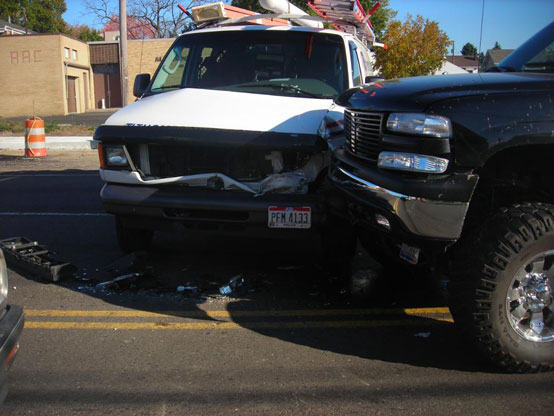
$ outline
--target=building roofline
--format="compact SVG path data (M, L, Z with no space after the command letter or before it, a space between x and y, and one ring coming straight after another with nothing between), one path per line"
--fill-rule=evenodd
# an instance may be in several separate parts
M0 39L4 38L15 37L19 38L24 37L29 37L50 36L61 36L87 45L87 42L81 40L62 33L28 33L30 34L12 35L5 35L1 37L0 38Z
M0 19L0 26L7 27L5 26L10 27L17 30L29 32L32 34L36 33L36 32L19 25L15 24L3 19Z

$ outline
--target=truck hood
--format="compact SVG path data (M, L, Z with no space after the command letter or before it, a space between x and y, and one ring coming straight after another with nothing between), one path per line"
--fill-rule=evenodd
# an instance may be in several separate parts
M435 102L447 99L475 95L523 91L537 91L554 88L554 77L550 75L519 73L484 73L482 74L463 74L430 76L396 79L370 84L366 86L349 90L339 96L336 101L339 105L350 108L380 111L425 111L428 106Z
M330 99L308 98L198 89L189 88L168 92L147 97L125 107L111 116L104 124L114 126L165 126L272 132L282 133L315 134L328 110L333 103Z

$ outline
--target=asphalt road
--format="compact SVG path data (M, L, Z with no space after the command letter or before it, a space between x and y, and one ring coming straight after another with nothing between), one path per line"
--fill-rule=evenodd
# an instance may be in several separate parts
M303 243L252 241L244 238L184 233L156 235L152 251L134 259L134 269L148 273L127 286L103 291L95 289L97 283L130 271L133 258L122 258L115 241L112 218L104 214L97 196L102 184L95 170L94 152L79 157L59 155L40 162L10 157L0 170L0 239L23 236L45 245L79 268L75 277L60 283L49 283L27 273L10 270L10 302L24 306L27 321L21 340L21 350L10 372L10 390L1 415L66 415L145 414L151 415L278 414L360 414L486 414L491 415L520 414L551 415L554 410L552 395L554 373L534 375L502 375L484 364L465 347L449 316L439 287L412 274L385 271L385 280L376 284L369 273L353 279L332 275L321 266L317 249ZM218 296L217 288L239 273L246 279L243 290L233 298ZM177 293L178 285L198 287L197 293ZM356 260L360 264L368 260L361 251Z

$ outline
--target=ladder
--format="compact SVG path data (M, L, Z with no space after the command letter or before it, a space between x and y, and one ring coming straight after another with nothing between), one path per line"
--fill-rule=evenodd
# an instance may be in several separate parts
M380 5L378 2L367 15L358 0L308 0L308 5L313 11L326 20L337 30L352 34L370 45L374 42L375 36L371 25L369 19L372 14Z

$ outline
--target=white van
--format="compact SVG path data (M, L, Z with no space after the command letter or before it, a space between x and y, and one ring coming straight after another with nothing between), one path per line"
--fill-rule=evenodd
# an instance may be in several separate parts
M372 74L369 49L355 36L340 31L297 26L219 25L185 33L176 39L152 78L145 73L136 77L134 92L140 99L111 116L94 134L100 144L101 176L105 183L100 195L106 211L116 216L118 240L123 251L147 247L154 231L182 226L291 237L317 228L326 221L325 202L321 191L327 172L329 147L342 132L342 110L334 107L333 100L341 91L361 84Z

